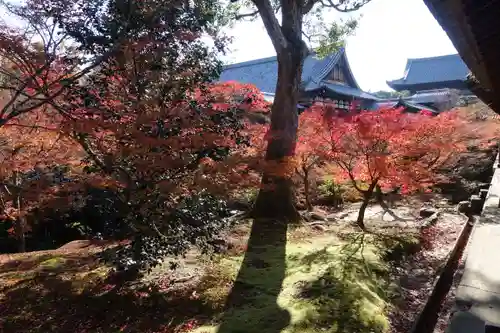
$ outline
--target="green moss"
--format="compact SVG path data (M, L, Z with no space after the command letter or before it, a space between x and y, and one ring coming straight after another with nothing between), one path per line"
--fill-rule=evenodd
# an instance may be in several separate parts
M39 268L44 269L55 269L59 268L66 263L66 259L62 257L52 257L52 258L42 261L38 266Z
M249 292L224 316L225 325L231 328L231 332L293 333L297 332L325 332L334 333L338 332L383 333L388 331L389 323L386 315L389 308L387 300L388 280L388 268L384 260L383 252L371 236L356 234L352 239L340 241L334 234L312 239L308 242L298 242L290 241L286 248L286 267L285 276L277 299L274 291L276 280L280 281L279 270L275 272L273 268L281 264L279 256L273 257L273 248L259 254L267 263L249 271L240 282L248 285ZM242 257L219 260L218 264L223 277L212 281L226 281L235 276L242 261ZM214 297L215 289L219 305L221 294L227 295L228 289L220 283L207 288L203 296L209 299ZM217 326L205 326L193 331L200 333L217 332Z
M378 245L381 249L383 258L386 261L392 261L396 262L404 258L409 255L413 254L417 252L421 249L421 243L419 239L416 235L411 234L395 235L388 235L378 236L374 239L374 243Z

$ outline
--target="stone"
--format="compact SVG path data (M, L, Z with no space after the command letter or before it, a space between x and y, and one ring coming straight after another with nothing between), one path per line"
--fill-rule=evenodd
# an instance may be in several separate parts
M303 219L307 222L311 222L312 220L312 219L308 211L304 211L306 212L302 212L300 213Z
M325 221L328 214L326 211L316 208L313 208L315 209L311 212L311 216L316 220Z
M456 210L461 213L466 214L469 212L470 206L470 202L468 201L460 201L457 205Z
M490 186L490 183L479 183L478 186L479 189L484 189L489 190Z
M470 199L470 212L473 214L477 215L481 214L482 208L483 208L484 200L478 195L472 195Z
M451 316L449 325L446 330L447 333L463 333L480 332L484 332L485 322L479 317L469 312L465 311L458 311Z
M331 222L335 222L337 220L338 216L335 214L330 214L326 216L326 220Z
M437 212L435 212L435 213L428 217L424 220L423 221L421 226L422 228L426 228L434 224L438 221L439 217L439 213Z
M325 212L314 210L316 211L307 211L302 214L303 218L307 221L309 222L316 221L326 221L327 214Z
M210 243L208 244L212 245L213 249L215 253L223 253L229 250L229 244L226 240L218 238L208 242Z
M343 219L347 217L348 215L349 217L349 213L348 212L344 212L346 213L343 213L339 215L338 214L338 219Z
M431 216L437 212L436 209L435 209L431 207L422 207L419 212L420 217L426 218Z
M320 224L316 224L312 226L313 229L319 231L323 232L327 230L328 229L324 226Z
M442 199L439 203L438 202L439 206L445 207L450 205L450 201L447 199Z

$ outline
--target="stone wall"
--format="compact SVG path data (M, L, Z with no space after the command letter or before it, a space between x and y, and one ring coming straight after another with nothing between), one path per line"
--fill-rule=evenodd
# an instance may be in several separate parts
M498 154L493 167L494 171L489 189L471 198L471 211L478 210L479 215L473 228L464 256L464 269L456 293L454 310L450 318L450 323L447 329L448 333L481 333L500 326L500 210L499 206L500 194L500 165Z

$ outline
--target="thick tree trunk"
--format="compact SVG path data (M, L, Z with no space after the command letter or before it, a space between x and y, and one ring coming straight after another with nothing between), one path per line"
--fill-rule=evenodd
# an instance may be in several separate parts
M292 181L286 171L290 166L290 159L294 154L296 142L298 119L297 108L299 85L301 75L302 59L300 52L290 50L288 54L279 56L279 64L277 88L271 116L271 134L268 144L265 160L269 162L269 170L263 174L262 186L254 207L254 217L267 218L284 218L290 220L297 220L299 216L294 205L294 194Z
M284 219L290 221L299 220L299 215L294 204L294 193L291 179L289 175L283 175L284 171L290 169L290 158L294 156L297 136L298 118L297 106L302 72L302 67L307 49L302 40L302 11L298 1L282 1L282 28L273 19L275 14L264 12L265 8L257 4L267 30L272 40L276 50L278 59L278 78L274 101L271 111L271 133L266 154L266 161L270 162L270 170L264 173L262 180L262 187L257 198L253 212L253 217Z

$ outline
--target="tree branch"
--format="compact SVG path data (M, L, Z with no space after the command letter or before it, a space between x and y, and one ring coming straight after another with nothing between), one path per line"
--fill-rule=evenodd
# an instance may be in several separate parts
M257 8L269 36L278 55L283 52L282 51L288 47L288 42L282 31L281 27L275 15L274 10L269 0L253 0L253 2Z
M319 0L307 0L304 5L302 10L302 14L304 14L304 15L308 13L318 1Z
M235 17L236 20L238 20L249 17L253 18L260 13L259 12L258 10L252 12L246 13L237 14Z
M332 8L340 12L346 13L355 11L357 10L371 1L372 0L366 0L354 1L353 5L349 7L348 6L345 1L340 1L339 3L335 3L334 0L319 0L319 3L325 7Z

